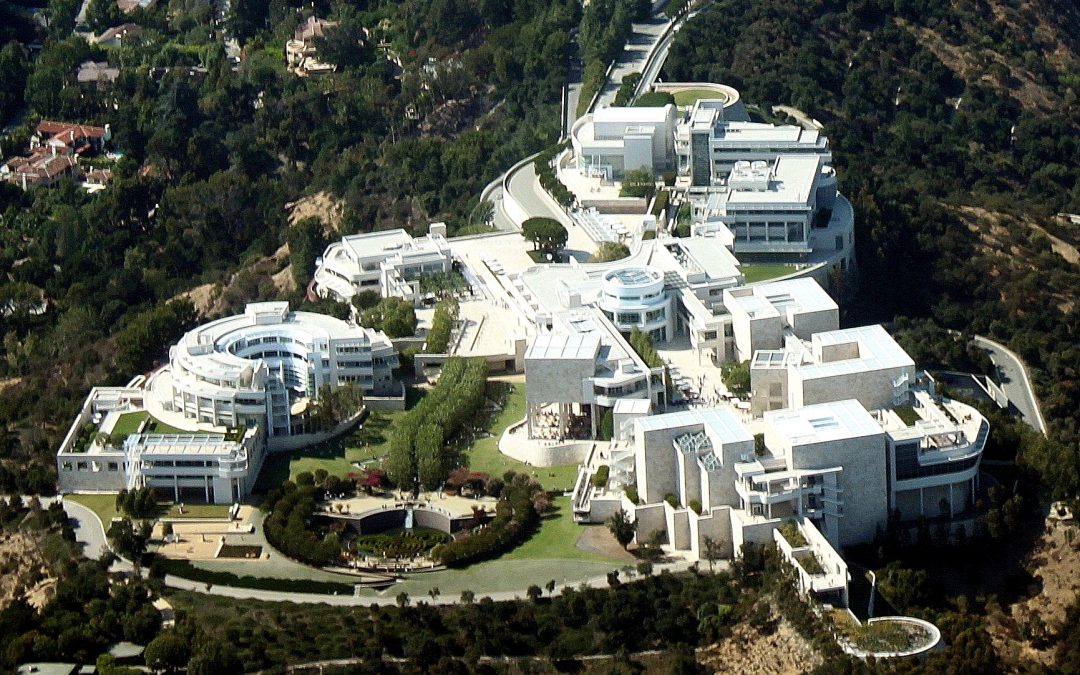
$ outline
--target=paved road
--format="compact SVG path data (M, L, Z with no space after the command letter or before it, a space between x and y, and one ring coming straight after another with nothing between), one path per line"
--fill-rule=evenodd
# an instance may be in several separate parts
M63 500L63 507L70 520L76 536L76 541L83 545L83 552L86 557L92 559L100 559L105 552L109 550L103 523L91 509L78 503L68 500Z
M987 338L976 335L973 340L980 347L986 350L998 370L1000 383L1011 403L1017 408L1025 422L1046 436L1046 426L1025 366L1016 354L1003 345Z
M540 185L533 164L529 163L514 173L508 183L508 188L520 206L533 217L548 217L559 221L568 230L568 242L564 250L580 262L585 262L598 246L554 201Z
M292 593L209 585L167 575L164 580L167 587L239 599L251 599L267 601L305 603L318 603L336 606L396 605L398 595L392 588L383 595L332 595L308 593ZM476 593L477 599L489 596L494 602L527 598L526 588L515 591ZM578 589L584 586L596 588L606 588L608 584L606 575L587 579L556 588L555 594L561 594L566 586ZM460 603L460 596L438 596L433 600L428 596L410 598L412 602L422 601L431 604L447 605ZM659 574L663 569L672 573L686 571L693 565L685 561L654 565L654 574ZM715 566L722 570L729 563L719 562ZM642 579L636 576L630 582Z
M646 22L632 24L633 32L622 53L618 58L608 80L603 86L595 107L599 108L611 105L625 75L635 72L641 72L645 66L649 55L665 33L670 22L661 14L653 17Z

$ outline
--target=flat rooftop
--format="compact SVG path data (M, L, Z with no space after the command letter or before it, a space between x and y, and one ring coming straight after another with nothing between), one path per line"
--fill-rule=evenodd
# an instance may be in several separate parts
M728 309L737 308L753 319L785 315L789 313L799 314L838 310L838 305L818 283L810 277L779 281L726 290L724 296L724 304Z
M740 205L766 205L771 204L784 205L809 206L812 200L812 191L822 163L821 156L814 154L782 155L771 165L771 175L766 189L752 189L728 187L724 189L710 190L706 202L707 214L723 215L729 207Z
M344 237L342 241L348 247L359 257L389 256L398 253L446 253L450 250L443 239L437 236L425 235L414 238L402 228L384 231L351 235Z
M819 130L809 130L793 125L775 125L764 123L733 121L735 122L721 122L716 125L713 132L713 140L720 143L735 144L769 144L773 143L787 145L819 145L820 135Z
M675 240L675 244L686 254L688 261L692 263L703 272L710 279L721 279L741 275L739 260L724 244L721 239L714 237L695 237L693 238L680 238ZM671 240L664 240L663 245L672 246Z
M805 380L857 372L865 372L906 367L914 368L914 361L881 325L871 325L813 334L811 341L811 350L815 357L820 359L824 348L839 347L846 345L856 345L857 349L851 358L847 358L803 364L798 367L800 377Z
M640 125L649 125L662 124L667 120L670 113L668 106L652 107L637 107L631 106L623 107L602 107L593 113L593 123L615 122Z
M593 360L596 356L600 349L600 337L591 333L561 334L549 334L538 335L532 340L525 354L526 360L537 359L552 359Z
M694 409L640 418L634 421L644 431L652 431L703 426L712 440L721 444L752 442L754 439L752 434L728 408L712 408L710 409Z
M882 428L870 413L856 400L844 400L835 402L811 405L795 410L784 410L766 411L763 415L764 422L789 443L794 446L829 442L883 434Z

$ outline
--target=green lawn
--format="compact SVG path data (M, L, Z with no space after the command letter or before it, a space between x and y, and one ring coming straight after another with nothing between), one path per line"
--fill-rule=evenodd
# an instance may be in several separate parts
M161 516L163 518L173 518L177 519L192 518L227 518L231 505L221 504L193 504L185 503L183 513L180 512L176 504L170 505Z
M63 498L83 505L94 511L102 521L106 531L113 517L123 517L115 508L116 493L106 494L68 494ZM226 518L231 505L207 504L184 504L184 514L180 514L176 505L167 505L163 504L160 508L160 517L167 518Z
M149 413L145 411L126 413L118 418L112 430L112 435L127 436L135 433L142 422L150 417ZM175 433L193 433L190 431L179 429L155 419L147 426L146 433L153 433L168 434Z
M577 475L577 464L564 465L549 467L532 467L502 454L498 449L498 441L507 427L525 418L525 395L523 382L511 383L496 381L489 384L497 396L503 393L498 390L513 387L505 396L503 409L496 414L486 427L491 435L476 441L466 452L467 462L470 469L487 473L497 477L509 470L530 473L548 490L571 490Z
M352 462L376 462L387 454L390 430L396 418L404 415L406 411L372 411L363 423L363 427L331 441L292 452L270 454L266 459L260 472L256 492L264 492L279 485L287 479L295 479L297 474L306 471L313 472L322 467L331 474L342 476L359 470Z
M710 99L721 98L722 94L713 90L705 89L688 89L673 93L677 106L684 107L692 106L700 99Z
M116 496L115 492L108 494L71 494L63 496L65 500L75 502L89 508L94 511L101 520L105 529L108 530L112 518L122 516L115 508Z
M745 263L741 265L741 270L744 275L747 284L759 282L784 276L792 273L797 270L791 265L776 263Z
M528 540L496 560L543 560L547 559L595 561L612 560L604 556L579 548L575 545L587 527L577 524L573 521L571 509L571 497L561 496L554 499L553 513L544 517L540 529ZM588 527L603 527L601 524Z

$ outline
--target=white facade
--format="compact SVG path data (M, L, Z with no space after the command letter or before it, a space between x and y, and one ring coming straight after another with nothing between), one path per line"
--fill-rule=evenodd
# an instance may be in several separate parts
M148 486L178 502L187 501L228 504L242 500L252 491L266 454L266 447L262 429L195 429L190 433L152 433L147 430L152 420L148 417L127 438L115 438L114 428L125 415L145 415L144 389L137 387L106 387L92 389L62 444L56 459L61 492L133 490ZM98 437L95 430L100 430L111 436Z
M855 398L868 409L890 408L907 402L910 387L915 374L915 363L879 324L855 328L815 333L808 342L788 334L783 350L758 350L751 361L751 403L755 416L767 411Z
M321 387L357 386L370 395L394 394L398 390L391 372L398 364L396 352L385 334L321 314L291 311L287 302L250 303L243 314L217 320L190 331L170 351L170 364L153 375L148 383L148 406L152 413L185 423L230 427L264 427L269 437L302 433L299 422L308 401L317 401Z
M676 123L676 107L670 104L663 107L616 107L602 108L577 120L571 129L571 140L579 170L585 175L598 175L610 179L620 179L628 171L645 168L654 174L672 167L675 155L674 134Z
M809 340L815 333L837 330L839 326L839 312L837 304L814 279L803 278L773 282L746 287L725 289L722 302L731 316L734 338L734 359L740 362L750 359L757 350L780 350L788 333L800 339Z
M825 165L831 165L832 159L827 138L817 130L791 125L777 125L730 119L720 110L715 101L700 99L677 126L675 147L678 158L679 174L689 176L692 186L703 187L720 184L739 160L772 162L778 155L813 155L821 157Z
M739 160L724 183L701 193L691 193L693 226L692 231L695 236L716 236L731 246L736 253L789 253L806 254L812 252L811 232L822 216L822 209L831 209L836 199L836 177L831 167L824 166L819 155L779 155L770 160Z
M450 247L446 239L446 226L442 223L434 223L426 236L414 238L402 229L346 236L341 241L330 244L317 262L313 285L315 292L321 297L329 297L348 303L354 294L366 290L375 290L383 297L398 297L415 302L419 300L417 279L425 274L448 273L453 269Z
M674 335L673 297L665 290L665 281L663 273L653 267L623 267L603 274L598 307L620 332L629 333L635 328L647 335L656 343L665 342Z

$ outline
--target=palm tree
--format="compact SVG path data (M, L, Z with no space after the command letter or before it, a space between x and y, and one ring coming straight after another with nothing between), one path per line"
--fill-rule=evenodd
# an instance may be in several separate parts
M434 587L429 590L428 595L431 597L433 604L440 595L440 590L438 587Z
M405 608L409 605L410 599L408 593L403 591L396 596L396 601L397 605L401 608Z

